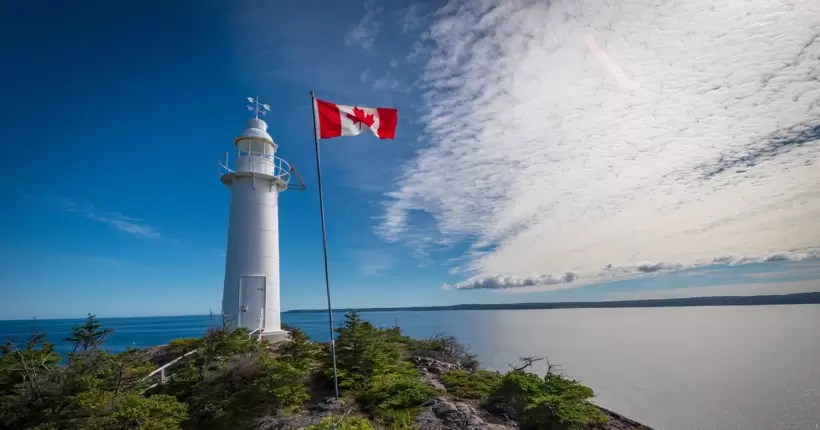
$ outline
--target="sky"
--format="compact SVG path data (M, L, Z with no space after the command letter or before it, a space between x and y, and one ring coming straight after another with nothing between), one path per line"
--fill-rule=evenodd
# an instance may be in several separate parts
M372 136L345 137L321 142L332 300L337 307L408 306L769 294L820 291L820 3L813 1L584 1L301 1L7 2L0 17L0 77L3 81L0 126L5 178L0 187L0 319L43 318L204 314L221 306L230 191L220 183L217 167L248 119L245 97L256 96L273 107L265 119L281 156L299 168L308 190L288 190L279 197L282 309L322 308L325 290L309 89L333 103L399 109L397 139L381 141Z

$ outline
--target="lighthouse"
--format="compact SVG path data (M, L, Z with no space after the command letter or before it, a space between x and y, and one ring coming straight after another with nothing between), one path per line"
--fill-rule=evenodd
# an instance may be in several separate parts
M257 98L247 97L254 117L247 120L245 130L234 139L235 151L234 163L230 163L227 152L224 161L219 162L220 180L230 190L231 196L222 306L223 318L228 329L245 328L273 342L287 338L287 333L281 329L280 304L280 275L278 210L279 194L288 189L293 175L299 183L289 188L304 190L304 184L295 169L287 162L276 155L277 145L268 133L266 122L258 118L271 108L267 105L260 104Z

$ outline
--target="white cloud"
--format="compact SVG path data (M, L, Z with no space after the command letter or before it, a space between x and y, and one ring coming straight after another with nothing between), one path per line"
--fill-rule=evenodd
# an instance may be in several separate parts
M108 224L120 230L136 236L151 238L159 238L160 235L154 228L141 224L142 220L126 216L118 212L96 212L92 208L90 212L86 212L85 216L90 219Z
M422 20L421 14L420 5L414 3L409 6L405 11L401 18L399 19L399 23L402 28L402 33L407 33L417 29L421 26Z
M381 22L377 18L382 11L382 6L377 6L374 0L366 0L364 3L365 13L360 22L348 31L345 36L345 43L349 46L353 46L360 47L366 51L370 51L372 49L381 26Z
M487 289L497 289L519 288L545 286L567 284L572 282L577 279L577 274L572 272L568 272L561 276L547 275L534 275L526 277L508 276L490 276L475 278L462 282L451 285L446 284L442 287L445 289L459 289L464 290Z
M68 198L60 198L55 200L67 211L81 214L89 219L107 224L121 231L140 237L155 239L160 237L160 233L152 227L145 225L141 219L126 216L118 212L110 212L100 211L92 205L80 205L74 199Z
M409 87L401 83L401 81L389 73L385 75L374 80L372 87L374 90L381 91L406 92L405 93L410 91Z
M717 4L703 0L682 3L588 1L571 2L452 2L440 11L413 56L424 56L422 120L429 143L405 168L385 206L379 233L388 240L420 243L411 213L428 213L435 221L436 243L475 242L464 266L479 279L513 278L530 273L578 273L575 285L710 263L738 263L732 255L759 255L820 246L820 167L820 87L816 79L820 64L820 2L799 0L793 5L761 0ZM631 269L621 272L600 270L609 265ZM669 262L657 267L644 261Z
M591 273L588 279L582 279L578 273L568 272L561 276L549 275L531 275L527 277L509 276L477 276L452 285L444 284L442 289L461 289L466 290L483 289L502 290L527 288L526 292L546 291L569 288L574 286L619 279L628 279L669 272L708 266L714 268L718 265L734 265L783 261L792 262L820 260L820 248L774 253L755 256L735 256L719 257L692 262L685 264L678 262L642 262L635 264L618 266L608 265L596 273ZM776 272L781 277L787 272Z

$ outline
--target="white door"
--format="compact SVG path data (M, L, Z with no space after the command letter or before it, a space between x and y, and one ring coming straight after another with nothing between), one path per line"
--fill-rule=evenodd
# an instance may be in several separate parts
M266 280L265 276L240 276L240 291L238 327L244 327L252 331L260 327L264 327L264 313L266 286Z

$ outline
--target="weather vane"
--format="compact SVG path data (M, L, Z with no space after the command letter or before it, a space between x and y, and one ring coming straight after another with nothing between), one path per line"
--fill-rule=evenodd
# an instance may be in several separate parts
M254 112L256 120L260 117L260 113L263 117L270 109L270 105L264 104L259 103L258 96L255 98L251 97L247 97L247 101L252 104L247 106L249 111Z

